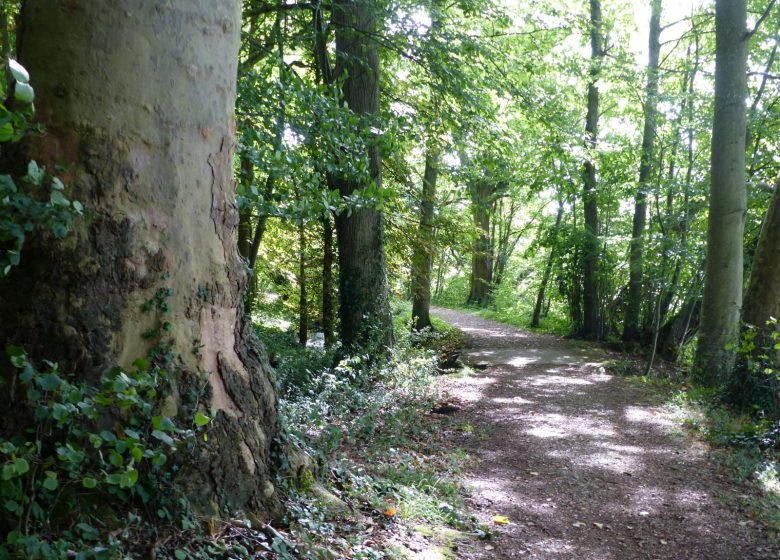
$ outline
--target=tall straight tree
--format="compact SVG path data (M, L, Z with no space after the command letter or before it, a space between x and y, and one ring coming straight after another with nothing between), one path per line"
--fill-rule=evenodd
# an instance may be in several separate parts
M389 307L389 298L385 252L385 240L383 216L376 207L361 207L338 215L336 221L339 268L339 312L342 343L347 347L366 343L371 339L387 346L393 344L393 333ZM337 58L335 72L337 79L343 78L343 97L348 107L369 125L379 114L379 61L376 39L376 7L373 0L336 0L333 4L333 21L335 28ZM372 141L367 146L370 180L377 184L381 183L381 160L378 145ZM340 194L345 197L356 193L369 185L342 177L338 181Z
M492 276L493 264L493 249L491 243L490 224L495 186L487 176L472 182L469 187L471 202L471 211L475 230L472 245L472 265L469 296L466 303L483 307L490 302L493 280Z
M743 237L746 209L745 166L745 141L747 82L747 46L749 35L746 29L746 0L716 0L716 54L714 114L711 150L711 183L707 237L707 258L700 330L693 372L696 379L704 385L714 386L726 380L731 373L735 360L734 344L738 336L743 286Z
M436 195L436 185L438 174L438 153L436 147L432 146L427 149L420 204L420 221L417 240L413 249L411 268L411 286L413 299L412 312L414 319L413 329L420 330L432 326L430 316L431 284L431 274L434 250L434 211Z
M587 108L585 132L585 142L588 152L583 170L583 205L586 239L582 257L583 265L583 322L580 334L587 338L597 338L600 332L598 282L599 232L598 190L595 161L595 149L597 142L599 114L599 92L597 84L604 55L602 35L602 16L600 0L590 0L590 27L591 57L590 76L587 89Z
M633 220L633 228L629 256L629 279L627 303L623 335L624 340L632 341L639 339L640 312L642 300L643 275L644 238L647 209L647 195L650 185L655 153L656 122L657 117L658 77L662 4L661 0L652 0L649 30L649 58L647 70L646 96L644 112L644 125L638 183Z
M236 246L233 166L235 89L241 16L239 0L112 0L27 0L22 11L19 57L31 73L39 119L46 132L33 140L18 164L34 159L51 170L63 162L69 166L64 178L74 198L83 202L88 218L77 222L71 235L60 242L41 236L29 239L21 265L0 284L0 340L22 346L36 362L46 359L59 362L60 369L92 382L113 365L129 367L134 360L146 356L154 343L143 334L159 325L161 317L143 310L145 303L169 295L165 320L170 326L171 375L175 389L165 404L168 414L192 422L191 395L199 395L202 409L215 412L207 444L201 444L192 467L180 480L186 492L203 510L217 514L240 509L246 512L270 511L279 507L271 472L271 445L277 433L275 391L260 349L251 343L249 326L239 311L246 277Z

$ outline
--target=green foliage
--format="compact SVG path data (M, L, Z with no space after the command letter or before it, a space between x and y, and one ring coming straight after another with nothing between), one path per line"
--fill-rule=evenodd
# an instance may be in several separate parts
M77 382L49 362L43 370L37 370L20 348L9 347L6 352L18 373L16 390L23 405L18 413L31 419L31 427L0 441L0 453L3 464L0 480L0 498L10 518L6 527L9 532L5 543L0 544L0 554L33 558L59 558L66 550L77 550L82 558L114 558L122 546L119 538L105 536L105 527L121 527L128 522L119 516L137 517L139 509L154 511L161 522L178 522L186 512L170 497L177 466L168 464L170 458L179 448L191 446L196 431L177 427L173 420L155 413L169 386L169 374L139 359L128 372L115 367L103 375L97 386ZM192 420L196 428L208 424L208 418L201 413ZM53 540L46 536L52 531L59 536Z
M744 324L736 349L738 360L736 370L723 388L721 398L726 402L737 406L758 418L768 418L780 421L780 360L780 333L777 319L771 318L763 328ZM780 449L780 440L776 440L775 445Z
M26 238L34 232L46 231L58 239L64 237L70 231L74 216L82 214L83 207L79 202L70 200L65 196L65 187L61 180L47 172L34 161L30 161L25 175L18 180L7 174L0 174L0 252L0 278L9 274L12 268L20 263L21 254ZM13 59L9 63L11 72L15 80L14 109L10 110L0 103L0 144L20 142L31 130L30 122L34 113L32 103L34 96L26 70Z

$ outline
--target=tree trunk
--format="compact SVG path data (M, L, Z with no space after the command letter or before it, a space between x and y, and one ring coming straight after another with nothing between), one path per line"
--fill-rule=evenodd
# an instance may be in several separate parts
M759 353L763 352L765 348L773 346L772 333L778 332L778 324L766 325L770 318L780 319L780 181L776 181L774 193L765 217L754 256L749 282L742 311L742 321L753 326L758 330L757 343ZM775 362L778 357L775 352Z
M418 331L432 326L430 317L431 283L431 275L434 250L434 211L438 170L437 155L433 148L429 148L426 157L420 204L420 222L417 241L413 250L411 273L411 285L413 298L412 313L414 320L413 328Z
M273 486L271 446L277 434L276 399L264 352L250 337L251 329L239 311L246 276L236 248L233 169L235 82L240 26L240 3L236 0L172 0L163 4L152 0L28 0L23 8L19 55L32 77L39 119L47 132L34 139L27 155L52 170L62 161L69 165L63 177L76 200L83 201L88 218L76 222L72 235L60 241L40 237L30 238L22 264L0 285L0 340L24 347L35 361L50 359L90 383L115 364L128 368L135 359L146 356L153 343L142 335L159 321L141 308L165 288L173 291L166 320L172 324L173 393L166 406L183 421L190 422L194 411L186 396L200 393L202 410L216 412L209 428L209 441L197 450L194 466L178 479L185 492L204 513L278 511L280 502Z
M537 296L530 327L535 328L539 326L540 319L545 298L547 286L550 278L555 257L557 237L557 233L561 223L564 209L562 198L559 202L555 225L553 231L553 238L544 271L541 284Z
M651 5L651 15L649 29L649 61L647 71L646 100L642 146L638 183L633 220L632 238L630 243L628 296L623 335L625 341L637 341L640 334L640 312L642 300L644 237L647 207L647 194L650 183L655 153L656 111L658 88L658 70L660 47L660 34L661 0L652 0Z
M384 223L382 214L377 208L363 207L338 214L336 222L339 255L340 319L341 338L345 347L364 344L371 341L387 346L393 345L393 333L389 307L389 294L386 269ZM373 0L336 0L333 4L333 19L335 27L337 59L336 76L344 76L343 96L349 108L367 124L379 114L379 62L376 42L372 37L376 32L376 7ZM381 184L380 155L377 144L371 141L367 148L370 177L377 185ZM348 196L368 186L343 178L338 179L341 196Z
M299 344L305 346L308 340L308 316L307 309L308 305L307 298L306 271L306 262L305 253L306 249L305 228L303 221L298 224L299 242L299 272L298 276L299 292L299 325L298 334Z
M326 217L322 220L323 234L323 259L322 282L322 324L325 348L330 348L336 342L334 324L333 293L333 230L330 218Z
M587 96L587 109L585 133L585 141L588 152L583 171L583 201L585 226L587 237L582 256L583 266L583 319L581 335L587 338L598 338L600 329L599 322L598 264L599 254L598 186L596 179L596 168L594 162L598 131L599 109L599 94L597 83L604 54L602 46L602 21L600 0L590 0L591 65Z
M475 229L475 236L472 246L472 268L469 294L467 304L485 307L490 301L492 282L492 249L490 239L491 196L493 192L493 185L487 180L482 179L471 186L471 204L473 221Z
M733 369L735 358L734 344L738 336L743 284L743 235L746 211L745 167L746 85L747 55L746 0L716 0L716 56L714 117L712 138L711 181L707 244L707 255L701 324L694 366L694 376L701 384L714 386L726 380Z

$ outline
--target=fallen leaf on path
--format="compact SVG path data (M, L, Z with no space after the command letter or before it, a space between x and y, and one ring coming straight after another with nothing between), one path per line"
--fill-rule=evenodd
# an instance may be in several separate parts
M510 522L508 517L501 515L495 515L493 518L494 523L500 525L508 525Z
M579 528L583 526L585 524L578 521L572 524L574 527Z
M531 471L529 471L529 474L532 476L539 476L540 474L539 472Z
M594 522L593 525L599 529L603 529L604 527L605 526L601 523Z
M396 508L392 507L389 507L383 511L383 515L387 517L391 517L396 516L397 512Z

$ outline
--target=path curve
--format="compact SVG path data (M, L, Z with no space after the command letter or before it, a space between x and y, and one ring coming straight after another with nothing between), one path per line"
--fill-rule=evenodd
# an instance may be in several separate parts
M491 541L463 544L457 551L458 558L519 558L619 560L630 559L780 559L780 548L770 540L764 527L751 520L737 505L725 506L724 501L740 504L739 492L708 458L708 446L682 433L651 390L634 386L626 379L609 375L603 366L605 353L559 337L528 332L458 311L436 308L433 314L465 331L469 341L463 360L488 366L475 376L445 379L444 390L468 403L457 415L470 427L457 441L476 460L466 473L470 507L497 532ZM510 525L497 526L492 517L497 514L509 517Z

